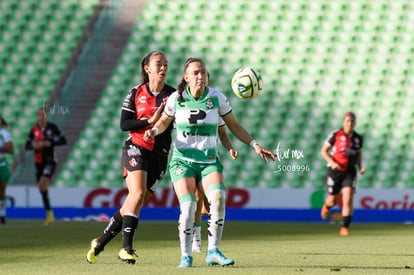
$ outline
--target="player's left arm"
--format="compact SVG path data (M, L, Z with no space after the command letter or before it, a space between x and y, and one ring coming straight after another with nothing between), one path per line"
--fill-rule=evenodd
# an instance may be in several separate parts
M65 145L67 144L67 140L66 138L61 132L57 126L55 126L54 129L54 133L52 143L55 146Z
M362 162L362 151L363 150L359 149L357 155L357 164L359 171L359 172L361 175L365 173L365 167L363 167Z
M252 137L247 131L244 127L239 124L232 112L230 112L223 116L222 117L226 124L234 135L241 141L244 143L253 147L257 154L259 154L263 159L267 161L270 159L274 160L275 156L274 156L273 152L270 151L264 148L255 140Z

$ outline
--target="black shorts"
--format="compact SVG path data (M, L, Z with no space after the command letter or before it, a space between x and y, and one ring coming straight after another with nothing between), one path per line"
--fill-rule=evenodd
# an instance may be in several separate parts
M122 159L123 173L124 179L127 175L128 171L133 171L142 170L147 172L147 191L154 192L156 186L165 174L168 161L168 155L162 155L148 150L142 147L138 146L134 144L129 140L127 140L124 145L122 152Z
M356 188L357 176L356 169L345 171L334 170L330 168L328 168L326 176L326 182L328 189L328 193L331 195L335 195L340 193L342 188L345 187L351 187L354 189Z
M46 163L35 163L36 173L36 181L39 182L40 178L43 176L50 178L52 178L56 168L56 162L48 162Z

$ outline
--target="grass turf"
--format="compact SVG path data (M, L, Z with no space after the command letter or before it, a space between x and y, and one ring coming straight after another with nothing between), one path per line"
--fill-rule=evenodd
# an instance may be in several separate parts
M391 274L411 274L414 270L414 242L413 225L395 224L366 224L358 223L352 224L349 237L339 237L339 224L315 223L261 223L227 222L220 248L225 255L235 260L235 265L230 267L206 266L205 261L205 253L194 253L193 268L184 270L177 268L180 257L180 252L176 222L140 222L134 243L139 257L135 266L122 263L116 258L121 244L121 237L117 236L99 256L98 263L93 265L86 262L85 257L91 239L99 235L107 224L99 222L70 222L60 221L50 226L43 226L42 222L37 220L9 220L7 224L0 226L0 274L160 274L229 274L333 274ZM203 251L207 248L205 224L203 230Z

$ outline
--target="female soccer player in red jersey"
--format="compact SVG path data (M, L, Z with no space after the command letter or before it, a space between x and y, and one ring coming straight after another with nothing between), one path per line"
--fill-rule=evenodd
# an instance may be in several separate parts
M46 219L44 224L48 225L54 222L55 220L48 193L48 189L56 168L57 164L55 156L54 147L67 144L67 141L64 135L62 134L57 125L48 121L48 115L43 107L37 110L37 122L31 129L28 135L25 146L26 150L34 150L34 159L36 171L36 180L38 184L39 191L42 197L44 207L46 211Z
M346 236L350 233L348 229L352 221L353 209L353 197L355 192L357 179L357 171L355 166L357 166L360 174L365 174L365 169L362 165L362 155L363 137L354 130L356 123L356 115L352 112L346 112L343 119L343 128L330 133L321 150L321 155L328 164L326 180L328 195L322 208L321 213L322 220L328 218L330 209L338 203L340 192L342 195L342 212L343 220L339 235Z

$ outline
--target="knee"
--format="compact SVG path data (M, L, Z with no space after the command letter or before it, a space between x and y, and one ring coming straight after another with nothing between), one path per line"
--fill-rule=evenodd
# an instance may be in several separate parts
M208 195L208 199L210 204L210 212L212 211L217 212L215 211L222 212L223 212L225 208L226 194L224 190L220 189L213 189L215 190L211 190Z

